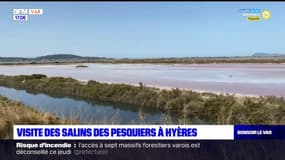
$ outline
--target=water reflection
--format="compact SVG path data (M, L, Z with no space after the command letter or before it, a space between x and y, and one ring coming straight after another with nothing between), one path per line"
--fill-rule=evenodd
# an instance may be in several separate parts
M159 123L177 123L177 116L173 115L164 114L157 110L152 108L144 108L131 105L121 104L118 103L116 104L104 102L91 101L81 100L63 96L57 95L50 96L45 94L39 93L29 93L24 90L18 90L4 87L0 87L0 95L7 97L13 100L19 101L29 106L31 106L41 111L46 112L50 112L54 113L58 116L64 118L70 118L79 120L81 123L90 124L98 123L105 124L119 124L144 123ZM169 116L168 122L165 117Z

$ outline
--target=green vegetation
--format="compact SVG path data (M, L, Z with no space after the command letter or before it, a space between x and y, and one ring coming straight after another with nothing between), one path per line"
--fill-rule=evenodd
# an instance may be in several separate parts
M12 138L13 136L13 125L16 124L69 124L73 123L73 121L63 120L60 119L53 114L49 113L45 113L37 111L19 102L13 101L8 99L8 98L0 96L0 139L7 138Z
M57 94L63 95L76 98L80 98L88 100L93 100L124 103L142 107L154 107L159 109L165 113L173 113L178 115L182 119L186 117L192 118L196 118L217 124L285 124L285 102L283 98L273 97L238 97L231 95L219 95L208 93L198 93L191 91L184 91L178 89L166 90L162 90L144 86L141 82L138 87L124 84L114 84L100 83L92 80L84 83L71 78L56 77L48 78L44 75L32 75L8 76L0 75L0 85L8 87L12 87L18 89L24 89L30 92L41 92L52 95Z

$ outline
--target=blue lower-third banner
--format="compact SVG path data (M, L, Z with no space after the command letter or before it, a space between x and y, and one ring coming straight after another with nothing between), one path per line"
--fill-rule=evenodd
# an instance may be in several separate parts
M144 140L228 140L251 139L285 139L285 125L14 125L13 134L14 139L21 140L70 140Z

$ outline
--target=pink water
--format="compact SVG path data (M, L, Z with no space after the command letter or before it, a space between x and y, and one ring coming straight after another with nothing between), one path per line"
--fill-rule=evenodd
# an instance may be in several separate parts
M139 64L87 64L89 68L76 68L75 65L46 65L4 66L0 66L0 74L13 75L38 73L50 76L57 76L72 77L81 80L92 80L121 83L137 83L141 82L145 84L152 85L172 87L185 88L197 90L202 90L215 92L234 93L252 95L266 95L281 96L285 97L285 64L204 64L182 65L178 64L174 65Z

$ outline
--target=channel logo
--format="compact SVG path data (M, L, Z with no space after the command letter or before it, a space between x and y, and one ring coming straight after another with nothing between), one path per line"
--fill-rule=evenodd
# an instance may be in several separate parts
M13 9L13 21L28 21L28 16L31 15L43 15L43 9Z

